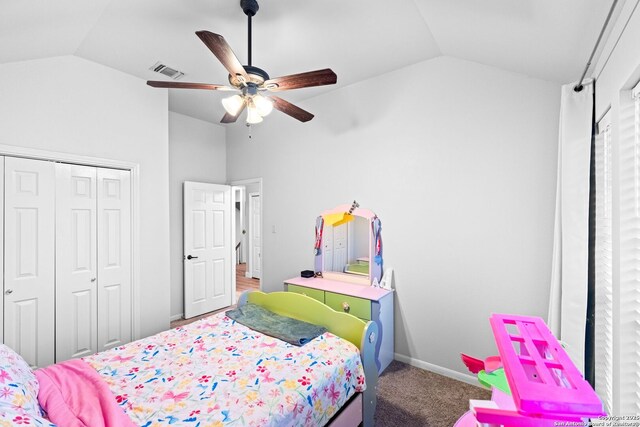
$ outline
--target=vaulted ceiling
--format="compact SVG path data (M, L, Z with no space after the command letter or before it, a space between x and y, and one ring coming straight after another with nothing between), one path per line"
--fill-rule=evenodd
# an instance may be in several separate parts
M338 86L346 85L441 55L448 55L559 83L574 81L580 76L613 0L268 0L261 0L259 12L253 20L253 64L266 70L272 77L329 67L338 75ZM64 55L76 55L145 79L162 80L167 78L148 70L158 60L185 73L181 81L225 84L228 73L196 36L195 31L204 29L223 35L243 64L247 58L247 19L239 7L239 0L97 0L85 1L63 0L3 0L0 4L0 63ZM168 92L171 110L216 123L224 112L220 104L221 94L207 91L173 89ZM296 101L330 90L334 87L304 89L286 93L285 99ZM403 90L401 86L384 90Z

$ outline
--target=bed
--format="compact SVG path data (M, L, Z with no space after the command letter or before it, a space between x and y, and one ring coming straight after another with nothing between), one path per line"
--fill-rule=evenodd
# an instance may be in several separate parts
M300 348L248 328L232 320L223 313L79 360L68 361L35 371L40 406L30 413L26 409L14 416L30 417L30 425L51 425L46 418L39 418L39 407L46 411L50 420L62 426L142 426L187 425L200 427L233 425L250 426L286 426L359 425L372 426L376 402L377 370L374 359L377 331L375 323L361 321L353 316L337 312L305 295L282 292L269 293L251 292L243 295L238 305L256 304L278 314L326 327L328 331ZM3 419L15 422L16 418L6 418L0 388L0 426Z

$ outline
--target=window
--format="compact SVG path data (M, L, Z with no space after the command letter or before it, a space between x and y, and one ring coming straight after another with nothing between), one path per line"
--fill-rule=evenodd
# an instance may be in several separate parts
M595 155L596 195L596 231L595 264L596 295L595 300L595 389L603 402L606 413L612 413L613 388L613 270L612 243L612 182L611 123L609 110L598 124L598 133L596 138Z
M640 83L630 92L623 92L620 106L619 147L619 213L615 219L619 224L619 257L620 267L619 288L614 295L619 311L614 323L617 352L615 360L619 362L616 367L617 373L616 398L619 402L614 409L618 414L640 414L640 370L638 366L640 359Z

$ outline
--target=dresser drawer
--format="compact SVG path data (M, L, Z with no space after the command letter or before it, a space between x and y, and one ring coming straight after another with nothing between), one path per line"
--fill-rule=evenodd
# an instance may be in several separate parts
M288 290L289 292L293 292L305 295L310 297L323 303L325 302L325 292L321 290L314 289L300 286L291 284L287 284Z
M367 320L371 320L371 302L370 300L329 292L325 292L325 304L337 311L346 312L362 319Z

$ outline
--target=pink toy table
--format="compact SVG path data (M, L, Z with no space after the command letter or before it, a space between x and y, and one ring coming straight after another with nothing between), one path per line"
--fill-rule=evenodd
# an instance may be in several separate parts
M518 427L550 426L557 425L553 421L565 421L580 422L588 418L596 418L605 414L600 400L589 383L585 381L580 373L542 319L533 317L493 314L490 321L512 396L494 388L491 401L470 401L470 411L456 423L456 427L474 426L480 423Z

